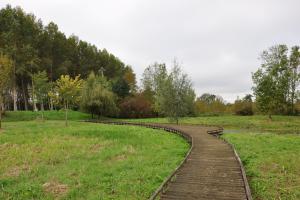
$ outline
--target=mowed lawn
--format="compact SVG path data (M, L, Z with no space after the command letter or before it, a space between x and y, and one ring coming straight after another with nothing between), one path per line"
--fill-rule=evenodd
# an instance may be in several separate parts
M4 128L0 133L0 199L147 199L158 187L162 182L181 161L189 147L186 141L180 137L163 131L131 126L117 126L71 121L69 127L64 127L64 121L22 121L18 122L3 122Z
M222 137L235 146L241 158L246 170L247 177L248 177L253 197L257 200L300 200L300 116L274 116L271 122L267 116L240 116L226 115L224 116L194 117L182 118L181 123L193 124L212 125L221 126L225 128L225 133ZM152 122L163 123L168 123L168 119L159 118L154 119L135 119L134 121Z

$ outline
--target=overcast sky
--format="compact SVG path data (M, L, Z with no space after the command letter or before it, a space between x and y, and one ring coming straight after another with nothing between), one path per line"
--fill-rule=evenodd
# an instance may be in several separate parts
M300 45L300 0L294 0L153 0L51 0L47 1L35 0L1 0L0 4L1 8L8 4L15 6L19 5L27 12L32 12L46 24L53 20L67 36L75 34L81 39L94 44L101 49L105 48L127 64L132 66L137 75L137 79L141 79L141 74L146 67L155 61L170 64L175 57L182 65L185 72L189 74L192 80L197 94L199 95L206 92L218 94L224 97L228 102L232 102L237 97L251 92L251 72L256 71L260 64L258 57L263 50L275 44Z

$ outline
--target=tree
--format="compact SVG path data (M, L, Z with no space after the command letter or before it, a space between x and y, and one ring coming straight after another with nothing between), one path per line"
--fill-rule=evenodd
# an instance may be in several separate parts
M124 98L130 94L130 87L128 83L122 78L124 77L121 77L119 78L113 82L112 91L116 94L117 94L119 98Z
M32 75L33 82L32 89L33 96L33 100L34 102L36 97L38 103L40 103L42 114L42 120L44 120L44 105L48 98L48 94L50 90L51 86L52 85L48 82L48 78L47 75L45 71L43 71Z
M287 108L287 100L289 96L289 82L290 72L288 69L288 57L287 55L288 49L286 45L278 45L270 48L262 53L261 58L263 62L260 69L252 75L252 77L254 84L253 90L256 97L256 100L258 107L263 113L268 114L269 118L272 119L271 116L274 113L284 113Z
M12 61L6 56L2 54L0 54L0 130L2 127L2 114L4 106L3 105L3 95L5 88L6 90L9 84L8 83L11 77L12 69Z
M294 114L295 114L295 106L294 106L297 100L297 88L299 84L300 80L300 55L299 46L293 46L291 50L291 54L289 60L290 64L289 66L291 77L290 82L290 91L291 89L290 95L291 113Z
M136 92L137 87L136 84L136 76L131 67L129 66L128 65L125 69L125 71L123 77L123 78L127 84L128 84L130 89L130 93L132 93Z
M137 118L154 117L155 115L154 111L153 111L151 103L144 95L144 93L138 93L134 95L135 96L125 98L120 104L119 106L120 108L120 117L125 118Z
M226 109L226 106L224 101L222 97L214 94L205 93L198 97L195 103L196 105L196 109L198 113L213 113L215 114L224 113Z
M144 91L145 90L149 90L154 92L154 93L161 89L158 87L162 86L167 77L167 72L166 65L164 64L154 63L154 64L147 67L144 72L142 82Z
M97 76L93 73L91 73L83 85L82 91L81 108L81 109L90 113L91 113L93 118L93 114L97 114L99 119L100 116L112 116L116 114L118 109L117 108L115 101L115 96L111 90L110 84L109 83L106 79L106 78L101 76Z
M73 35L67 38L64 33L60 31L58 26L53 21L44 26L41 20L37 19L33 14L29 14L25 12L19 7L12 7L8 5L4 8L0 9L0 51L4 53L11 58L13 65L13 71L11 80L12 86L8 94L12 98L6 98L10 101L8 105L13 105L13 110L22 109L26 110L30 107L29 100L33 97L29 95L29 88L32 88L32 82L31 75L40 71L46 71L48 77L51 83L55 82L61 75L68 74L73 78L80 73L82 78L86 78L91 71L98 72L102 67L104 74L108 80L114 83L114 88L121 99L135 92L135 76L131 68L127 66L118 58L104 49L100 50L96 46L84 41ZM53 106L52 99L44 103L48 103L51 109Z
M80 75L76 76L73 80L69 75L61 75L60 79L56 80L56 85L54 90L56 95L57 100L62 104L63 104L65 111L65 125L68 126L68 110L70 106L71 105L80 101L80 96L83 82L84 81L80 79Z
M152 103L152 107L156 113L158 113L162 114L159 110L159 108L157 98L159 93L163 93L163 87L168 75L167 71L166 66L165 64L154 63L154 64L147 67L144 71L142 81L143 87L143 91L144 95L147 99L149 101Z
M299 91L298 87L300 80L300 54L299 47L297 46L292 47L289 53L287 45L276 45L263 52L261 56L262 62L261 68L256 71L252 76L254 84L253 90L256 97L257 105L260 111L264 113L268 113L271 120L271 114L275 113L280 114L295 114L295 105L298 99L297 94Z
M28 94L27 85L29 81L30 83L29 69L32 69L32 63L36 62L37 50L37 45L36 41L41 29L41 23L35 19L35 17L31 14L26 14L20 7L12 8L8 5L5 9L0 9L0 22L1 26L0 31L0 47L3 52L11 58L13 62L12 85L12 90L13 104L14 110L18 109L17 102L20 106L25 106L22 108L28 109Z
M241 99L237 99L234 104L234 110L235 114L240 115L253 115L253 106L252 95L248 94L244 97L244 98L240 100Z
M175 121L178 125L179 118L187 115L194 111L194 107L195 93L192 87L192 83L187 74L183 73L179 64L174 60L174 64L170 74L164 79L160 78L156 80L157 90L155 101L157 109L164 115Z

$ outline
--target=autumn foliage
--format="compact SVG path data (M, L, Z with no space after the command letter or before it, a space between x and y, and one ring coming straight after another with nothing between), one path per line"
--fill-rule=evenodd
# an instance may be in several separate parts
M120 108L120 117L127 118L141 118L152 117L156 116L152 108L152 105L150 101L145 97L143 93L140 93L140 94L133 95L135 96L125 98L120 104L119 106Z

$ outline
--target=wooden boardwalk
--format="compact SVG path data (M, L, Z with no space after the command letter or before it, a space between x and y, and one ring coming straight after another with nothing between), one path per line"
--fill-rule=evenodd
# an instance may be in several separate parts
M138 125L153 128L162 128L168 131L174 132L176 130L187 135L189 140L192 139L192 148L184 163L181 165L157 191L150 199L155 199L159 196L161 200L250 200L252 199L247 180L244 174L243 168L237 156L231 146L224 141L214 136L207 133L207 132L215 129L215 128L190 125L174 125L152 124L125 123L120 122L120 124L129 125Z
M252 197L247 196L246 187L243 177L240 164L239 163L232 148L226 142L206 133L210 130L214 128L212 128L197 126L185 126L167 125L182 131L190 135L193 139L193 148L187 160L178 171L174 180L168 183L167 190L161 194L161 200L198 200L202 199L209 200L248 200Z

